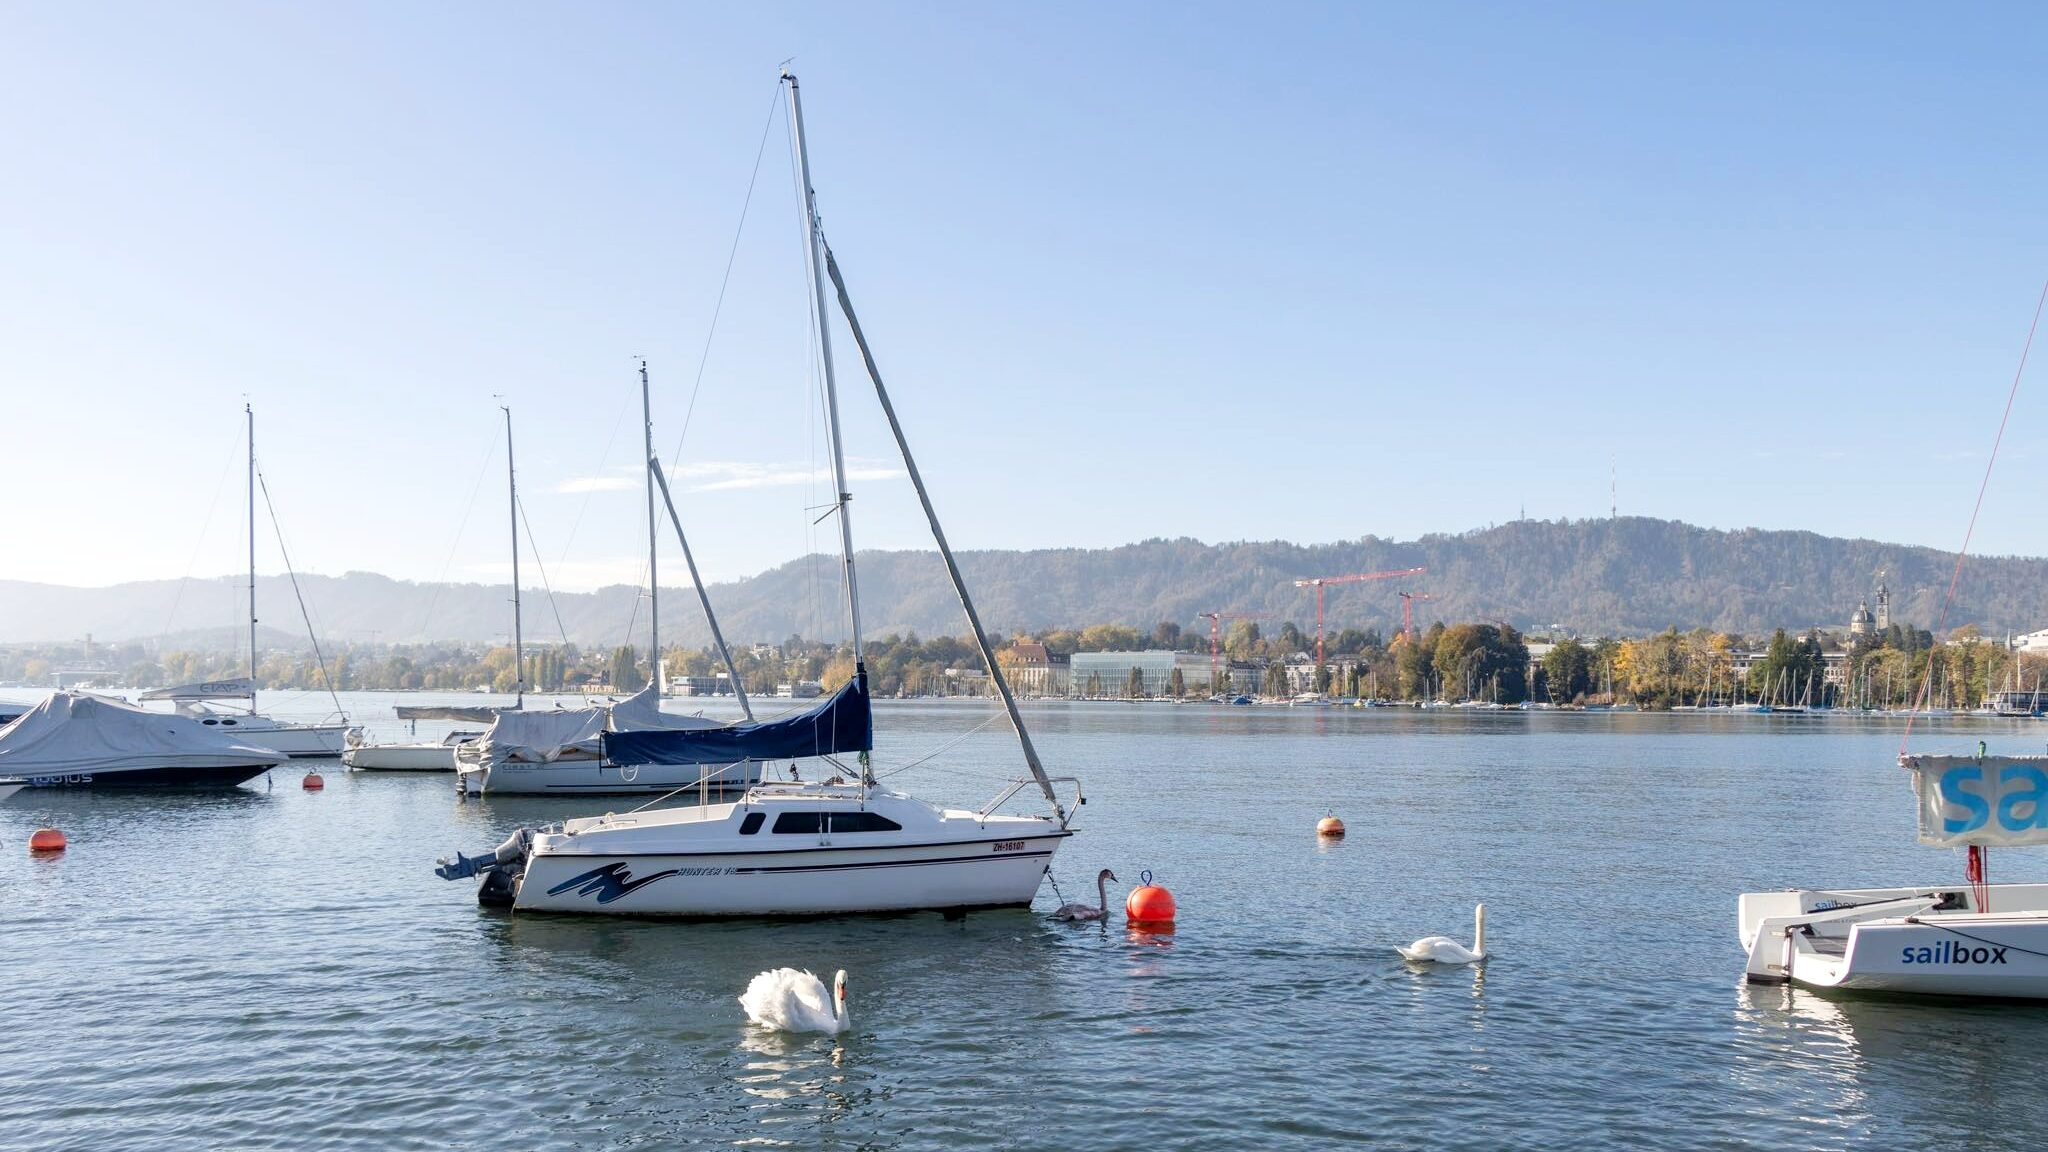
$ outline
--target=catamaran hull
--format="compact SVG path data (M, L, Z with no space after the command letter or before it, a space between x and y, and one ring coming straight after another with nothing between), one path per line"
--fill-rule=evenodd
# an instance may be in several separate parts
M465 764L458 767L458 789L465 795L612 795L662 794L699 787L700 777L711 774L705 785L712 792L743 790L761 783L762 765L756 761L719 768L701 765L615 765L584 758L532 764L512 761L476 767Z
M1746 894L1739 903L1742 939L1749 951L1748 980L1763 983L1793 982L1813 989L1955 997L2048 1000L2048 885L2000 885L1990 888L1992 913L1975 911L1975 895L1965 888L1935 886L1919 889L1808 891Z
M815 848L752 853L627 855L535 854L529 858L512 904L517 910L704 918L820 915L1029 906L1065 831L1019 839L971 841L882 848Z

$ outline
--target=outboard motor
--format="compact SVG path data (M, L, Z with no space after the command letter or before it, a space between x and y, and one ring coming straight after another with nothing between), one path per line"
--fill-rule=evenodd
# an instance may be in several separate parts
M522 828L517 830L497 848L471 857L458 852L453 863L444 857L437 862L436 874L447 880L459 880L482 874L521 871L531 846L532 829Z

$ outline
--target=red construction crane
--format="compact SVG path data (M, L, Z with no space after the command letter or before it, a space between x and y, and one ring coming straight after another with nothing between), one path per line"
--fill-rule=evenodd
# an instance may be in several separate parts
M1320 684L1324 653L1324 589L1325 585L1355 583L1397 577L1419 575L1426 572L1426 568L1418 567L1409 569L1346 575L1322 578L1302 579L1293 582L1296 587L1316 587L1317 680Z
M1426 601L1436 599L1432 594L1402 591L1397 594L1403 599L1403 635L1412 640L1413 636L1412 615L1412 603L1416 600L1422 600Z
M1209 619L1211 626L1211 640L1212 672L1210 687L1212 694L1221 691L1219 676L1219 627L1221 619L1248 620L1258 619L1258 617L1234 611L1198 612L1198 617Z

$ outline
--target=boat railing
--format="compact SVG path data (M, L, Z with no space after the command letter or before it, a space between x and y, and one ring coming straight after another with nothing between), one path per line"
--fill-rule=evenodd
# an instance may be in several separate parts
M1026 787L1035 786L1038 782L1036 778L1027 776L1016 780L1004 791L977 813L978 818L985 820L992 815ZM1073 802L1064 808L1070 821L1073 814L1085 801L1079 778L1073 776L1048 777L1048 784L1070 784L1073 788Z

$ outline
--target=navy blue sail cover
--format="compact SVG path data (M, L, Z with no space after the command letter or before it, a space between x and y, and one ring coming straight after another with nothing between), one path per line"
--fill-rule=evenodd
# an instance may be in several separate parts
M790 716L749 726L737 725L712 729L604 732L602 746L605 759L616 764L726 764L749 760L792 759L872 750L872 726L870 701L864 670L817 706Z

